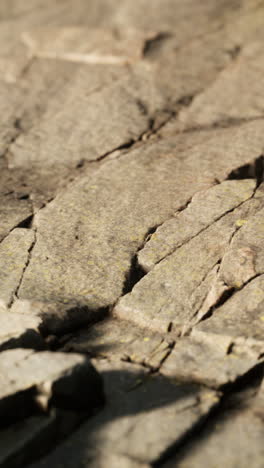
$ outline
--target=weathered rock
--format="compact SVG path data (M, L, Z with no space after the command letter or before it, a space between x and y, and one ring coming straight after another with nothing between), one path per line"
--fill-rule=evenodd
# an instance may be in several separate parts
M39 352L23 349L3 351L0 355L0 365L2 378L0 392L0 402L1 424L10 424L10 422L18 418L21 413L23 415L31 412L34 405L37 405L44 410L48 409L50 405L65 408L80 410L87 410L91 412L94 408L102 403L103 397L101 380L94 368L85 357L75 354L53 353L47 351Z
M151 333L149 331L145 331L123 321L113 319L109 319L92 326L87 330L83 330L77 334L67 342L63 349L64 351L84 352L96 357L104 357L110 359L120 359L126 361L130 361L149 366L154 369L159 367L161 363L166 357L170 351L171 343L160 335Z
M85 424L64 443L42 461L39 466L43 467L61 463L66 467L89 466L89 462L92 457L96 466L96 456L101 460L102 453L112 453L118 461L119 454L121 461L123 456L127 457L142 463L151 463L158 459L170 447L177 444L205 418L208 413L218 402L218 397L216 393L210 390L205 390L196 385L172 383L167 379L157 376L142 378L142 372L136 387L121 391L117 391L118 384L130 380L131 372L134 379L138 371L135 365L121 363L109 364L101 362L100 369L105 380L106 395L107 393L107 381L115 390L112 398L108 397L109 403L105 410Z
M210 333L213 335L220 335L228 337L237 338L242 337L246 339L255 341L263 345L264 327L264 274L253 280L242 289L238 291L226 302L215 310L213 316L197 325L195 328L199 333Z
M249 145L251 157L257 156L261 150L263 134L261 122L254 122L231 132L226 130L208 134L209 140L191 148L191 139L174 138L148 145L103 165L88 180L84 177L79 180L36 215L37 241L32 252L31 261L25 273L19 294L20 298L50 301L77 301L93 310L112 305L121 294L130 268L131 260L143 242L150 229L159 224L174 213L197 191L212 185L216 175L221 181L236 167L248 163ZM196 171L195 182L191 175Z
M218 280L219 263L229 249L231 240L239 226L241 219L247 219L250 214L254 215L255 211L259 209L264 200L253 200L248 201L224 216L180 247L158 264L143 278L136 284L131 293L121 298L115 308L115 314L121 318L131 320L142 326L165 332L172 329L177 333L188 330L188 323L192 324L193 317L195 323L206 315L220 299L229 288L225 283Z
M76 90L65 97L64 104L51 118L49 113L27 135L21 135L10 149L9 161L12 167L28 166L32 165L38 168L42 166L50 167L63 166L75 167L81 161L93 161L118 148L135 140L149 128L149 118L140 102L140 95L136 100L123 84L115 83L99 92L87 95Z
M221 417L211 423L199 438L192 440L180 454L178 459L172 460L165 464L163 468L188 468L190 467L201 468L205 466L225 466L229 468L246 468L249 466L256 468L261 468L263 464L264 449L263 448L263 431L264 429L263 420L256 416L252 407L244 409L242 408L222 411Z
M14 229L0 244L0 299L2 304L9 305L12 303L13 299L17 292L25 269L27 265L31 248L33 247L35 239L35 235L34 231L27 229Z
M166 376L191 381L202 383L214 387L220 387L227 384L232 384L240 377L244 375L264 361L263 355L264 349L264 341L262 345L242 339L233 339L225 336L208 334L204 333L200 334L196 332L194 336L183 338L178 342L173 350L162 366L161 372Z
M226 69L219 75L214 83L204 92L195 98L190 108L181 112L179 118L183 128L189 128L203 126L210 126L219 123L225 123L247 119L255 119L263 117L264 103L262 97L261 88L262 76L264 68L264 58L261 44L256 43L249 45L243 49L238 59L234 62L233 66ZM255 87L250 86L254 80Z
M160 226L151 237L144 247L138 254L138 261L145 271L151 270L154 265L199 233L229 211L235 208L254 195L255 184L254 180L226 181L207 190L196 194L189 205L183 211L176 214L176 216L167 221Z

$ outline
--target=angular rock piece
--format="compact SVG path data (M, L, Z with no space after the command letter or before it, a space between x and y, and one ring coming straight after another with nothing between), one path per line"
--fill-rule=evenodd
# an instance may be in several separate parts
M167 221L158 228L144 247L138 254L138 261L144 270L148 271L152 269L154 265L171 253L177 248L188 241L229 211L235 208L253 195L256 184L253 180L232 180L225 181L205 191L195 194L190 204L183 211L176 214L175 217Z
M0 402L1 424L6 424L17 418L20 413L25 414L32 412L32 406L37 404L44 410L48 409L49 405L53 405L64 408L79 410L87 410L91 411L97 406L101 404L103 399L102 382L94 368L85 357L75 354L53 353L45 351L41 352L35 352L31 350L21 349L3 351L0 355L0 366L2 378L0 389Z
M216 280L221 259L224 255L234 234L238 228L236 224L238 220L244 219L248 211L254 213L255 201L250 201L224 216L188 242L184 244L158 264L143 278L136 284L131 293L121 298L114 310L115 314L121 318L131 320L141 326L164 332L171 328L177 333L184 331L187 323L198 313ZM222 296L227 287L223 284L222 289L218 293L217 299ZM256 206L260 206L257 201ZM211 305L215 305L214 300Z
M202 333L200 334L196 332L193 337L187 337L180 340L162 366L161 371L164 376L202 383L214 387L220 387L224 385L234 383L240 377L244 375L262 362L264 362L264 341L262 345L248 342L245 340L236 340L224 336Z
M97 310L111 305L120 297L130 269L132 260L150 229L166 220L196 192L212 185L215 177L222 181L232 170L253 160L259 155L263 145L263 123L255 122L237 129L209 132L204 136L207 140L191 146L192 138L186 135L147 145L120 158L103 164L100 169L88 178L84 177L76 182L36 215L37 241L32 252L30 264L26 270L19 294L20 298L56 302L71 301L86 305L92 310ZM230 226L228 237L233 231ZM193 181L193 171L197 176Z
M105 357L109 359L120 359L126 361L130 361L149 366L152 368L158 368L163 359L165 359L170 351L171 344L164 338L158 334L153 334L138 328L133 325L126 322L113 319L108 319L92 326L87 330L83 330L77 334L67 342L63 349L64 351L84 352L96 357Z
M105 379L106 394L108 386L112 384L115 391L112 398L108 397L108 404L105 410L85 424L65 442L42 461L38 466L45 467L62 464L66 468L88 466L92 456L96 467L96 459L101 460L102 453L110 453L121 460L123 456L136 460L142 463L152 463L161 457L164 452L173 445L177 446L208 414L218 401L218 396L216 392L202 388L196 385L173 383L163 377L146 376L142 381L142 374L136 387L121 391L116 389L119 382L129 380L130 375L136 376L135 365L110 363L101 374Z
M0 244L0 301L6 305L10 305L17 291L25 269L27 265L30 250L34 244L35 238L35 234L33 230L25 229L14 229Z

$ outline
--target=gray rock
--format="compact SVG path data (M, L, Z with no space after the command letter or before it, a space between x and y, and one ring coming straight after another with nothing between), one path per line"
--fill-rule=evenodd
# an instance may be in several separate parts
M177 342L175 347L162 366L161 371L165 376L202 383L214 387L220 387L224 385L234 383L237 379L256 367L263 361L264 342L262 345L241 339L233 339L225 336L202 333L194 333L194 336L184 338Z
M183 244L187 242L226 213L235 208L248 199L251 198L254 192L255 184L254 180L240 180L242 181L229 180L217 185L205 191L195 194L190 204L183 211L176 213L175 217L167 221L160 226L151 237L144 247L138 254L138 260L140 265L147 271L151 270L156 264Z
M136 376L135 365L111 363L109 364L100 364L100 369L105 380L106 395L109 384L116 388L112 398L108 397L109 403L105 410L85 424L65 442L37 465L42 467L62 464L66 467L90 466L91 457L95 467L97 458L102 463L101 458L104 453L112 453L117 460L124 456L142 463L151 463L158 459L170 447L179 443L205 418L208 413L218 402L217 393L211 390L206 390L196 385L173 383L166 379L158 376L142 377L142 370L137 386L132 388L127 387L126 391L117 391L117 386L130 380L130 376Z
M215 335L220 335L228 337L237 338L242 337L258 343L263 344L264 328L264 274L253 280L242 289L238 291L225 303L216 309L213 316L194 327L197 332L208 333Z
M206 465L212 467L221 466L225 466L229 468L246 468L249 466L256 468L262 468L263 462L264 451L262 442L263 438L263 421L253 413L252 408L246 409L240 408L222 412L222 418L217 420L216 422L212 421L207 431L203 432L203 436L192 442L192 446L189 443L179 459L172 460L165 464L163 468L190 468L188 467L202 468Z
M80 410L86 410L90 411L102 403L103 397L101 380L94 368L85 357L76 354L52 353L47 351L39 352L24 349L4 350L0 355L0 365L2 378L0 390L0 402L1 424L7 424L23 415L31 412L33 405L39 406L42 410L46 411L50 405L54 405L58 407Z
M13 348L24 348L43 349L45 346L43 339L39 333L39 320L37 317L24 315L11 312L3 306L0 309L0 351Z
M21 135L10 149L9 161L12 167L28 167L33 166L37 168L44 166L48 167L59 166L74 167L81 161L94 161L123 145L127 144L136 139L149 128L149 119L140 103L140 94L136 100L122 83L115 83L100 91L90 94L84 91L80 93L79 87L73 88L72 92L65 96L63 107L57 110L51 117L49 112L27 135Z
M83 352L93 356L106 358L111 360L118 359L145 365L155 369L159 367L161 363L166 357L170 351L171 343L163 337L158 334L149 333L149 329L145 331L136 327L132 324L126 322L113 319L109 319L98 323L85 330L78 333L66 343L63 349L65 351Z
M232 67L227 68L220 73L215 82L204 92L195 98L190 108L182 111L179 118L183 128L190 128L202 126L210 126L217 123L247 119L261 118L263 115L264 102L261 95L261 85L264 63L264 58L261 43L252 43L243 49L238 60L236 60ZM252 88L251 84L253 81L257 84Z
M0 301L7 306L11 304L16 294L30 255L30 250L34 244L35 236L34 231L27 229L14 229L0 244Z
M226 130L208 134L209 140L191 148L190 143L191 139L174 138L148 145L103 165L88 180L84 177L76 182L36 215L35 224L37 231L37 241L33 250L30 263L24 275L19 295L20 299L32 299L52 302L75 301L88 306L93 311L113 304L121 294L130 269L132 258L143 243L150 229L164 221L179 209L195 192L212 185L215 177L223 180L233 169L249 162L248 153L253 158L261 151L263 134L261 122L254 122L231 132ZM192 179L193 170L197 171L195 181Z
M219 264L224 256L236 231L243 220L260 208L262 201L249 200L214 223L188 242L184 244L158 264L143 278L136 284L131 293L121 298L115 308L115 314L121 318L131 320L141 326L148 327L155 330L165 332L172 329L177 333L186 332L194 317L194 324L204 317L219 300L229 288L224 282L218 279Z

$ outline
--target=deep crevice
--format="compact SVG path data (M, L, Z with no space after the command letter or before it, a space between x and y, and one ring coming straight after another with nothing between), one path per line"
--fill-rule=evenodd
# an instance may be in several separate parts
M144 58L148 57L159 51L162 45L162 43L171 37L171 34L167 32L162 32L158 34L153 38L145 40L145 43L142 54Z
M254 179L256 180L257 188L263 182L264 178L264 157L261 153L261 155L255 159L252 163L248 163L238 168L231 171L227 178L227 180L237 180L250 179Z
M28 257L26 262L25 263L20 279L16 288L12 296L11 300L8 305L9 309L11 307L15 300L15 299L19 297L19 292L25 273L30 263L31 258L32 256L32 252L36 243L37 239L37 237L36 230L33 230L34 234L34 238L28 250Z
M146 274L146 273L140 265L139 265L137 257L137 252L132 258L130 268L126 275L126 277L124 283L122 292L122 296L131 292L133 288Z
M23 220L17 225L13 228L13 230L17 228L31 229L32 228L33 218L34 220L34 215L32 214Z

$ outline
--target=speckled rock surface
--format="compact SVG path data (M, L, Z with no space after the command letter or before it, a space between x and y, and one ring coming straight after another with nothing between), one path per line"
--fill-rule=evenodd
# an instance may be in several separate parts
M263 468L264 274L264 165L263 34L264 0L88 0L26 0L1 0L0 5L0 430L0 468L157 468L190 467Z

